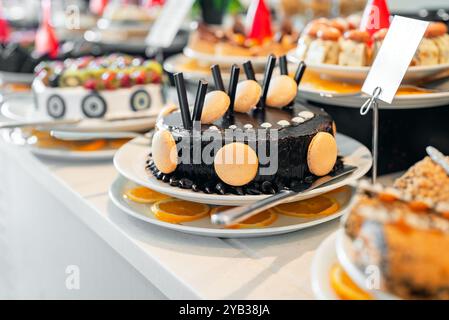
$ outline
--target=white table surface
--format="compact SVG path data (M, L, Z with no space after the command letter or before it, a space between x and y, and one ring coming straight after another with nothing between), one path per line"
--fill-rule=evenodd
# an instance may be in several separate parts
M228 239L212 238L189 235L153 226L129 216L117 209L108 198L108 189L117 174L111 161L91 162L76 162L58 161L36 157L24 148L0 142L0 153L3 160L2 168L8 168L10 178L5 182L15 183L16 172L20 172L28 180L38 181L31 193L50 194L61 203L64 210L58 209L57 215L67 220L64 215L74 216L97 235L132 267L136 270L166 298L175 299L313 299L310 283L310 265L315 250L326 237L338 228L340 222L334 221L301 231L284 235L261 238L245 239ZM109 297L108 293L97 287L96 297ZM16 188L5 188L17 193L25 181L21 181ZM24 209L14 213L16 215L26 215L30 209ZM97 253L91 253L90 262L96 263ZM44 252L41 259L57 259L58 255L46 257ZM42 289L44 297L59 295L57 293L45 295L45 284ZM20 194L17 201L27 198L26 194ZM115 270L112 277L118 276L119 270ZM76 233L72 239L77 242ZM0 172L0 178L6 176ZM99 251L98 260L102 256ZM38 219L35 227L39 226ZM27 237L26 233L20 237Z

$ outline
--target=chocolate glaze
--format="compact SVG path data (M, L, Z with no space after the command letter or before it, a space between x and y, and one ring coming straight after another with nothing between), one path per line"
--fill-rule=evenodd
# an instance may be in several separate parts
M227 185L220 180L215 172L213 164L191 164L179 163L175 171L169 175L162 175L150 159L147 169L157 178L174 186L210 193L243 195L272 194L284 189L302 190L308 187L317 177L310 173L307 164L307 153L310 142L315 134L319 132L327 132L332 133L332 118L323 110L319 108L295 103L294 105L280 109L272 108L256 109L249 113L236 113L231 117L224 117L211 125L201 125L201 134L196 139L201 136L201 143L202 149L210 143L203 135L206 131L211 132L210 126L216 127L215 132L225 138L225 129L232 125L236 125L235 136L244 137L244 142L248 144L248 134L257 134L256 144L258 148L260 143L266 143L268 151L271 143L278 142L278 169L274 175L257 175L253 181L247 185L240 187L235 187ZM158 129L166 129L171 132L177 144L180 156L182 151L182 143L189 143L191 161L193 157L193 149L192 144L193 138L192 131L183 129L181 115L178 111L161 118L157 123ZM297 117L301 111L311 111L315 116L299 124L293 122L292 118ZM264 130L267 135L258 135L258 129L262 129L261 124L266 122L272 123L271 129L277 129L277 137L270 135L270 130ZM336 164L334 170L342 169L342 162L339 158ZM277 123L283 119L289 122L290 126L282 126ZM254 129L243 129L246 124L251 124ZM211 157L215 156L212 149ZM226 139L226 143L233 142ZM182 140L183 136L188 138ZM234 136L233 141L237 140Z

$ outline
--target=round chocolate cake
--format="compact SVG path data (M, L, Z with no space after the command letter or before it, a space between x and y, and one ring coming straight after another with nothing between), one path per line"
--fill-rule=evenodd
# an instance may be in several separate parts
M271 79L275 58L270 58L262 88L253 80L250 63L244 66L248 79L237 84L239 68L233 66L228 95L221 86L218 66L213 67L216 90L206 94L207 83L203 81L199 85L192 118L185 96L182 74L174 75L180 102L180 110L173 108L162 114L158 121L156 131L152 143L152 152L147 163L147 168L157 178L173 186L211 193L244 195L271 194L287 189L300 190L310 185L317 177L326 175L342 166L341 161L337 159L337 148L335 138L335 126L331 117L322 109L303 105L295 101L297 86L304 70L304 65L300 66L294 78L282 74ZM281 60L281 73L286 73L286 67ZM288 92L289 88L294 88L294 92Z

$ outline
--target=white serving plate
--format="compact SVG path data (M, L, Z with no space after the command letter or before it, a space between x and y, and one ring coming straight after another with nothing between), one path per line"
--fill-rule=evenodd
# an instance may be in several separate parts
M138 119L118 121L112 121L110 122L99 119L86 119L75 125L60 126L58 129L76 132L101 131L146 131L154 127L156 120L155 118L153 119ZM6 100L1 107L1 113L7 118L14 121L28 121L49 120L36 112L35 104L31 95L24 96L14 95L15 96Z
M291 217L279 214L277 220L271 225L264 228L250 229L225 229L211 223L209 217L205 217L199 220L178 224L174 224L161 221L155 218L150 209L151 205L135 203L124 198L123 194L125 190L138 185L119 175L110 188L109 195L112 201L115 205L126 213L136 218L155 225L172 230L196 235L226 238L244 238L268 236L283 234L311 227L337 218L344 214L354 193L354 188L348 187L336 196L337 201L341 204L341 208L338 212L325 217L312 219L299 218Z
M367 287L368 279L367 279L369 275L365 273L353 263L352 242L346 234L344 228L337 231L335 240L337 257L339 262L348 275L354 282L358 286L364 290L372 294L376 298L382 300L396 300L401 298L396 296L381 289L371 289ZM382 283L380 283L380 284L382 288Z
M307 68L312 71L319 73L323 76L348 81L354 81L361 82L365 80L370 69L370 66L354 67L329 64L311 64L307 63ZM449 64L438 64L440 65L424 66L413 66L409 67L404 78L403 82L411 82L434 75L449 68ZM293 63L299 63L300 61L295 48L288 53L288 60Z
M168 195L185 200L209 204L234 206L250 204L268 197L268 195L229 195L207 194L203 193L171 186L168 184L156 179L152 174L145 169L145 162L150 152L149 140L142 138L137 138L132 140L120 148L114 157L114 164L119 173L128 179L138 184ZM372 163L372 157L370 151L360 143L353 139L341 134L337 134L337 143L340 155L345 156L345 163L349 165L358 166L357 170L341 179L322 187L306 192L300 194L290 201L297 201L313 197L333 190L351 183L365 175L371 167Z
M337 235L337 231L328 236L320 245L316 251L311 264L311 286L316 299L323 300L340 300L332 288L330 282L330 273L333 266L338 263L335 245Z
M218 64L221 66L231 66L235 64L241 65L250 59L254 67L261 67L265 66L268 57L266 56L252 57L254 56L239 56L221 55L209 54L197 51L189 47L185 47L183 51L187 57L196 59L202 62L211 64Z
M32 73L16 73L10 72L0 71L0 78L3 82L8 83L16 83L31 84L34 78L34 74Z
M444 106L449 105L449 92L439 92L435 93L412 94L408 95L399 95L395 97L391 105L384 102L380 101L379 108L384 109L414 109ZM368 98L368 96L364 94L352 95L334 93L336 92L318 90L300 85L299 90L299 95L300 97L313 102L336 106L356 108L360 108Z
M32 144L28 144L24 138L19 132L15 132L10 134L9 130L3 130L1 135L6 142L22 146L26 148L35 155L53 159L58 160L92 161L109 160L113 158L117 150L111 149L106 150L88 151L84 152L80 151L74 151L66 149L46 148L38 147Z

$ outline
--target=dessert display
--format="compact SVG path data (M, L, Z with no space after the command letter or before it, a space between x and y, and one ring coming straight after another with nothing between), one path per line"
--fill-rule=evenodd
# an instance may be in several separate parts
M296 52L297 58L311 64L331 64L345 66L370 66L381 45L388 30L387 27L376 32L372 36L366 31L360 30L348 19L337 18L335 19L327 19L321 18L312 21L307 25L298 41ZM431 22L411 64L413 66L425 66L443 64L448 63L449 39L448 28L443 22Z
M447 190L449 178L446 173L429 159L425 158L414 166L403 176L396 181L393 188L385 188L378 185L374 186L366 184L360 186L361 194L345 222L345 231L352 241L354 254L353 260L356 265L362 269L370 265L379 266L382 278L381 285L383 290L405 299L449 299L449 261L445 252L449 245L449 198Z
M67 118L98 118L116 116L131 116L158 109L162 106L162 100L160 84L162 80L162 67L156 62L126 55L112 54L113 55L98 57L86 56L79 58L62 61L43 62L36 69L36 78L33 84L33 90L37 104L37 113L44 117L56 119Z
M102 42L108 42L113 43L123 41L143 40L147 35L152 24L157 16L158 10L154 8L149 9L143 6L129 3L117 3L111 2L105 7L102 17L97 21L97 26Z
M306 66L301 62L293 78L289 77L285 59L280 59L281 75L272 77L276 59L273 55L268 60L262 87L255 81L253 69L250 62L245 63L246 80L238 82L239 67L232 67L229 91L225 92L218 65L212 68L217 89L206 94L207 86L206 81L200 81L192 116L186 97L182 74L175 74L175 82L177 87L180 109L162 116L157 123L157 130L152 141L152 152L147 163L147 170L158 179L172 186L208 193L247 195L272 194L287 188L302 190L316 179L342 167L342 162L337 157L337 147L335 139L335 125L329 115L318 107L306 107L295 101L298 86ZM210 159L204 159L198 151L196 143L210 152ZM276 160L262 161L268 151L278 154ZM276 170L266 173L271 164L277 166ZM190 155L183 159L183 153Z
M200 23L196 31L194 31L190 38L188 47L192 50L211 55L223 56L254 57L265 57L271 54L278 56L283 55L295 47L298 38L298 34L293 28L289 21L285 21L274 35L268 35L262 39L253 38L249 37L243 24L237 17L233 26L229 29L218 27L210 26Z
M158 220L170 223L178 224L182 224L186 222L192 222L203 219L209 219L210 214L231 209L231 206L214 206L172 198L148 188L140 186L130 188L126 188L123 193L124 199L133 204L144 205L144 210L146 214L150 213ZM333 214L339 210L341 205L349 200L345 200L338 198L348 191L344 188L339 189L310 199L283 204L261 212L243 221L226 227L230 229L239 229L262 228L272 226L281 217L305 219L313 219Z

